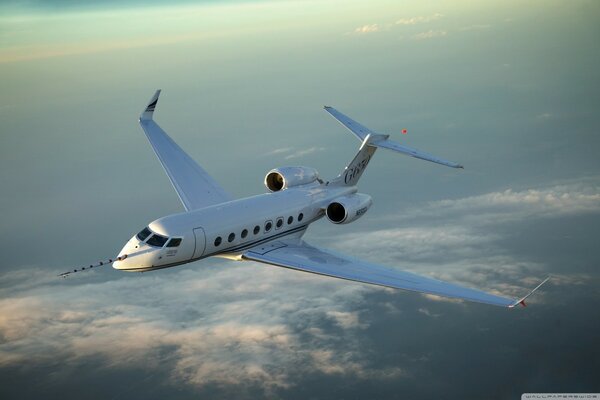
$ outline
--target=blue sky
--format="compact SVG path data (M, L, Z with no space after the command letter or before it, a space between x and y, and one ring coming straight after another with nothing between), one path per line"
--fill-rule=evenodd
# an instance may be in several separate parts
M6 2L0 5L0 170L3 260L0 264L0 392L3 398L74 397L182 397L241 398L440 397L515 398L528 391L599 391L598 384L598 261L597 238L600 206L598 115L600 92L599 8L595 1L473 2L319 1L267 2L212 2L163 5L142 3ZM182 210L176 196L137 123L137 117L156 88L164 89L155 119L230 192L240 197L261 193L264 174L273 167L290 164L315 166L325 178L334 176L353 155L359 143L320 108L330 104L373 129L418 148L466 165L462 172L380 151L361 180L360 189L374 197L374 206L358 221L342 228L323 221L312 226L305 239L372 261L510 295L521 295L550 273L554 278L526 309L510 312L484 306L450 302L260 266L208 260L165 271L133 276L106 269L68 280L55 280L56 273L115 255L127 239L153 219Z

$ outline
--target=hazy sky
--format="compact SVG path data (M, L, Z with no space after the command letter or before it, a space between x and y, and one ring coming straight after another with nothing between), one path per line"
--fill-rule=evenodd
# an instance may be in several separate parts
M600 289L600 228L600 2L574 1L399 2L395 1L211 1L162 6L155 2L8 1L0 3L0 196L2 251L0 270L0 398L286 398L297 399L378 398L519 398L522 392L600 392ZM206 260L168 270L132 275L106 269L59 281L57 272L114 256L136 231L158 217L183 210L136 120L155 89L164 89L155 116L162 127L230 192L240 197L263 192L263 176L272 167L293 164L315 166L325 178L335 176L360 144L321 109L329 104L373 129L410 145L465 165L463 172L379 150L360 183L360 190L374 196L374 205L362 219L344 227L321 221L310 228L305 240L376 262L512 296L522 295L549 274L554 278L524 309L506 310L483 305L452 302L252 264Z

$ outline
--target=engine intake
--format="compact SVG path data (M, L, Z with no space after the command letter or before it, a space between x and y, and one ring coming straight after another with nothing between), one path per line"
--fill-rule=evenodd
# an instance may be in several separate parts
M343 196L336 199L327 206L326 211L326 216L332 223L339 224L344 224L352 222L365 214L372 204L372 198L368 195L359 193Z
M323 182L319 179L319 175L316 169L308 167L281 167L269 171L265 177L264 183L269 191L274 192L287 189L292 187L310 184L314 182Z

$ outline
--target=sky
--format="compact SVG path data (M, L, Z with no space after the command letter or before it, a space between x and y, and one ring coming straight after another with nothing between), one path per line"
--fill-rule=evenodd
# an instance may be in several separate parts
M30 399L267 398L273 399L460 398L515 399L528 392L600 392L600 271L599 227L600 223L600 46L600 5L594 1L320 1L182 1L165 6L158 2L0 1L0 234L0 398ZM359 190L372 196L375 204L353 224L338 226L323 220L311 225L304 240L373 262L511 296L521 297L548 275L553 278L523 308L511 310L374 287L255 264L208 259L172 269L131 275L107 268L58 280L57 273L114 256L131 236L156 218L183 210L138 124L137 117L157 88L163 89L154 119L228 191L239 198L265 192L263 177L272 168L290 164L316 167L325 179L335 176L354 155L359 143L321 108L329 104L376 131L390 134L396 140L466 166L456 170L379 150L360 181Z

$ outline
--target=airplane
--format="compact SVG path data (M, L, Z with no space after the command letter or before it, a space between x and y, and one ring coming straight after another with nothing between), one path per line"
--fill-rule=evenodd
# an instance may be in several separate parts
M130 272L144 272L173 267L211 257L217 257L239 261L251 261L340 279L511 308L520 305L525 306L525 300L543 285L549 277L522 298L514 299L370 263L308 244L302 238L310 224L324 217L333 224L348 224L363 216L372 204L371 196L358 192L357 184L377 149L381 147L416 158L454 168L464 168L460 164L442 159L391 140L388 135L376 133L333 108L325 105L326 111L355 135L361 142L358 152L338 176L328 181L323 180L314 168L299 166L288 166L273 169L266 174L264 181L268 193L235 200L198 164L174 142L152 118L162 90L158 89L139 118L139 122L186 211L154 220L128 241L115 259L111 259L96 266L112 264L114 269ZM71 271L58 275L66 277Z

